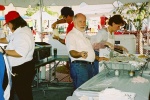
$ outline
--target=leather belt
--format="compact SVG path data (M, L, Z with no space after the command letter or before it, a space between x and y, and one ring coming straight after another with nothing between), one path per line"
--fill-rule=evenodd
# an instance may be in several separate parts
M72 63L79 63L90 64L94 64L94 62L91 62L79 60L74 60L76 61L72 61Z

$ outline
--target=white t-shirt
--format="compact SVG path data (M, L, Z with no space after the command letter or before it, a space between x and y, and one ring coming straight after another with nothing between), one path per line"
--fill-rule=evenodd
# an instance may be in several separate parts
M106 31L106 29L103 29L99 30L97 34L95 36L91 37L91 42L93 46L94 50L99 51L97 50L105 47L103 46L105 42L108 42L112 44L113 46L115 41L114 37L115 39L114 35L114 31L111 35L110 32Z
M96 38L95 43L103 42L107 42L105 41L109 42L108 39L113 39L114 41L114 33L111 34L104 29L101 29L101 31L100 29L96 35ZM110 41L110 43L111 43L111 42ZM112 44L113 44L113 43L112 42Z
M25 27L19 28L14 31L11 36L6 38L8 42L8 44L6 50L14 50L23 57L16 57L8 56L8 60L10 64L10 66L17 66L22 64L33 59L33 53L35 48L35 44L33 35L30 29L30 27L29 29L26 25Z
M110 32L106 31L106 29L102 29L100 30L99 30L95 38L95 43L108 42L114 45L114 31L111 35ZM102 57L108 57L109 59L110 55L109 57L110 53L110 50L106 48L101 48L98 50L96 51L99 51L99 56Z
M81 57L79 58L73 58L69 53L69 57L71 58L71 61L78 60L80 60L92 62L95 60L95 54L90 41L87 37L86 39L85 33L80 32L80 31L75 28L74 28L67 34L66 39L66 45L68 53L70 52L68 51L74 50L79 52L83 51L87 51L88 53L88 57L85 59Z

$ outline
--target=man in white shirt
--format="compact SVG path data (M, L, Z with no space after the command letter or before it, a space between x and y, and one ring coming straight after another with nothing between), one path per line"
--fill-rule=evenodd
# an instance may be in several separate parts
M92 77L93 77L94 68L93 70L94 63L93 63L96 58L98 61L105 60L109 60L107 59L108 58L102 57L95 56L95 54L90 41L85 35L86 21L86 16L80 13L79 13L74 16L74 27L69 33L66 38L66 44L67 50L71 59L71 66L70 71L72 79L73 79L74 89L78 88L81 85Z

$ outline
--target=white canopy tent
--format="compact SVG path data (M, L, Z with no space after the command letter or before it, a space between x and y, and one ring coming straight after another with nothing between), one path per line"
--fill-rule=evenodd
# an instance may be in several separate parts
M0 3L3 5L9 5L11 2L14 6L19 7L28 7L30 5L34 7L35 6L39 5L41 7L40 12L41 12L40 16L40 20L42 24L42 7L45 6L73 6L83 4L81 3L86 3L88 5L99 5L100 7L100 4L112 4L116 1L119 1L124 4L125 3L138 2L136 3L141 2L149 2L149 0L93 0L95 1L89 0L81 0L83 1L79 0L0 0ZM98 12L93 12L97 10L92 10L89 12L87 13L92 13L92 12L96 14L98 14ZM97 9L102 9L98 7ZM42 25L41 27L41 32L42 30ZM80 11L82 11L81 9ZM85 8L86 10L86 7Z
M42 11L42 31L45 31L45 28L47 28L51 30L53 29L49 28L49 23L50 25L54 22L57 21L58 17L51 16L51 15L44 11ZM40 16L41 12L39 11L38 11L32 15L31 18L32 19L34 19L36 23L36 24L35 28L36 27L39 32L40 30L40 28L36 26L39 26L40 26L40 21L41 17Z
M79 5L83 2L84 2L89 5L93 5L106 4L111 4L118 0L94 0L95 1L91 0L0 0L0 3L4 5L10 5L8 4L13 3L14 6L21 7L28 7L28 5L37 6L37 4L41 4L40 3L45 6L66 6ZM121 2L124 4L125 3L138 2L136 3L141 2L147 2L150 0L119 0Z
M112 13L115 8L112 4L101 4L99 5L88 5L80 6L76 9L75 10L73 9L75 14L78 13L82 13L86 15L88 19L92 18L93 17L98 17L104 15L111 15Z
M52 16L46 12L42 11L42 15L42 20L55 20L56 22L57 18L57 17ZM39 11L38 11L32 15L31 18L35 20L40 20L40 14L41 12Z

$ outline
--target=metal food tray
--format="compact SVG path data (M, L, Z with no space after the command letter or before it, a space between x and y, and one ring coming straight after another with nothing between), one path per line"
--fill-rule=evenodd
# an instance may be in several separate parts
M118 70L116 69L121 70L132 70L133 71L142 69L140 68L145 65L145 63L144 59L140 59L135 57L131 57L121 56L123 57L119 56L121 57L114 57L110 59L110 61L103 62L103 63L107 69L111 69Z

